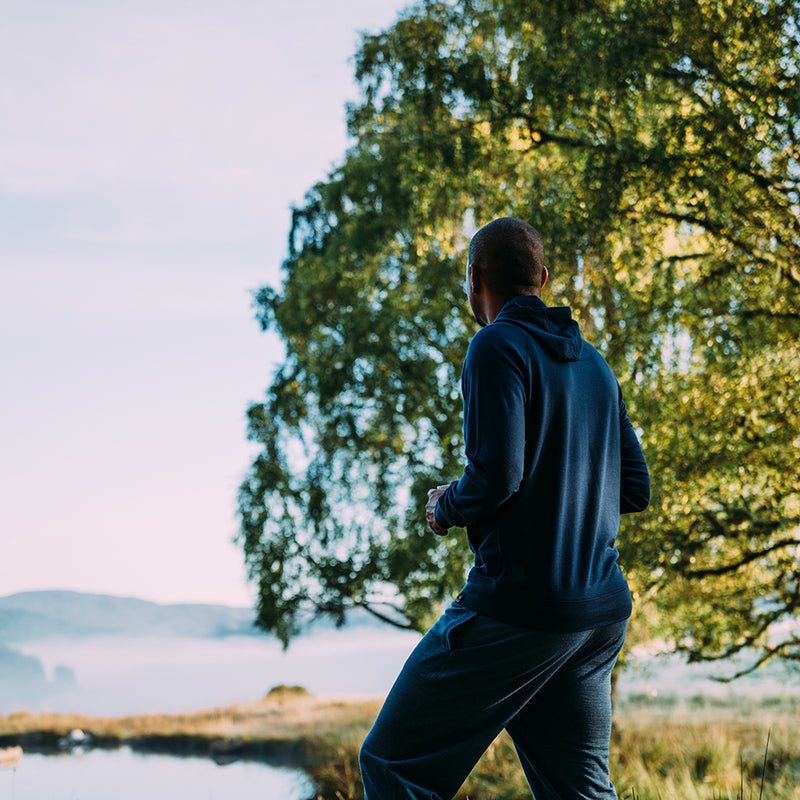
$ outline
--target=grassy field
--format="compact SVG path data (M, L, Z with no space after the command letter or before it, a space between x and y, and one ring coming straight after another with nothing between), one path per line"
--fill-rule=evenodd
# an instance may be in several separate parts
M618 708L612 748L612 774L621 799L635 800L800 800L800 702L788 700L716 704L699 697L684 703L637 701ZM327 800L356 800L361 797L356 751L379 708L379 701L315 697L296 687L279 687L254 704L175 715L149 715L113 718L18 713L0 718L0 742L5 746L46 732L52 741L77 728L87 732L108 747L126 744L175 752L273 760L288 758L308 772L317 787L317 797ZM463 800L517 800L531 797L509 739L503 735L496 740L463 787L459 797Z

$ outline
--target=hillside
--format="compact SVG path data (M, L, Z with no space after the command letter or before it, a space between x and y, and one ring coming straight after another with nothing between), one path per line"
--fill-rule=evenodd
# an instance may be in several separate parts
M251 609L215 605L193 604L163 605L139 599L65 591L31 591L0 597L0 641L5 643L62 636L70 637L98 635L220 637L235 635L255 635L257 632L253 625L254 613Z

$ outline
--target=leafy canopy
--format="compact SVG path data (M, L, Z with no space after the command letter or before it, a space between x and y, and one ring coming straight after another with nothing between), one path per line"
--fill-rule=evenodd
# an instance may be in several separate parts
M259 586L258 622L288 642L306 608L341 616L354 605L420 630L463 583L471 557L461 530L438 539L426 528L423 510L427 488L459 477L462 467L460 367L473 326L462 292L469 234L494 217L511 214L528 220L544 234L552 283L546 302L572 306L585 336L605 354L620 379L654 478L652 510L623 522L619 540L623 563L641 607L649 601L662 632L692 659L727 658L739 652L800 659L796 624L800 606L800 220L800 3L772 0L562 0L553 2L460 0L414 5L383 33L364 37L355 63L362 99L347 110L353 144L336 170L311 189L293 216L283 286L257 294L259 320L284 340L287 354L262 402L249 408L249 436L262 447L240 489L241 541L251 576Z

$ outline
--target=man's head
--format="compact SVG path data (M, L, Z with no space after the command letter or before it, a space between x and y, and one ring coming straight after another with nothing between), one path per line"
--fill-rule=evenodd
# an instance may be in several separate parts
M542 238L536 229L522 220L511 217L495 219L483 227L474 235L470 243L467 272L467 291L474 316L481 325L490 324L507 301L518 295L539 295L547 279Z

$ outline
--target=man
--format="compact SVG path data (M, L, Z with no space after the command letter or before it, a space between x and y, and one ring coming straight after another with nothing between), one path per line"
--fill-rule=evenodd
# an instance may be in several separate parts
M568 308L548 308L539 297L547 278L541 237L533 227L515 218L499 218L479 230L470 243L466 287L472 312L482 327L469 344L462 375L466 466L460 481L429 491L426 518L435 533L464 525L476 560L461 593L411 654L360 751L366 800L450 800L479 758L503 727L509 732L536 800L609 800L617 796L609 777L608 756L611 722L610 674L624 641L632 601L614 543L621 513L643 511L649 503L649 474L615 377L599 353L582 338Z

